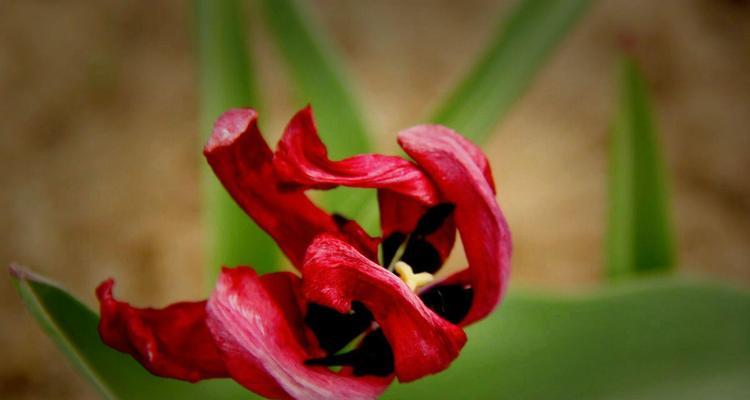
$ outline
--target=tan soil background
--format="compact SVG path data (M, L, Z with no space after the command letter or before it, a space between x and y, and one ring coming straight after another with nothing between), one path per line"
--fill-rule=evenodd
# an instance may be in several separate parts
M118 277L118 294L141 305L200 298L203 291L198 167L202 161L197 123L196 73L191 41L190 2L1 1L0 14L0 263L19 261L63 284L92 306L94 286L108 276ZM671 180L674 218L677 224L682 274L750 284L750 8L747 1L622 1L597 2L485 147L492 160L502 202L513 229L515 241L514 285L541 285L563 291L595 286L601 280L602 236L604 229L607 128L613 108L618 36L625 33L638 39L638 55L651 83ZM330 33L348 67L356 93L383 148L392 149L396 131L423 120L441 95L454 85L492 31L495 18L507 10L508 2L470 1L359 2L327 0L314 2L313 14ZM0 366L0 399L96 399L96 394L75 373L27 314L4 273L0 275L2 362ZM278 55L260 28L253 31L267 113L263 117L268 135L275 138L296 106L282 73Z

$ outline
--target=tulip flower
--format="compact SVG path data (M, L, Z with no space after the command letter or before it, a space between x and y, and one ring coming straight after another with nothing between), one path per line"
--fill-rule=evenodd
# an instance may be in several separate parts
M244 211L274 239L297 270L259 275L250 267L224 268L207 301L177 303L162 309L135 308L112 297L113 281L109 279L96 289L101 306L100 336L107 345L132 356L155 375L190 381L226 377L265 397L283 399L373 399L383 392L395 378L404 383L445 370L459 354L467 339L463 328L486 317L501 301L509 276L511 242L508 227L495 197L495 189L489 163L480 149L458 134L440 125L420 125L400 132L397 140L410 159L378 154L357 155L338 161L330 160L318 134L310 107L300 110L289 123L275 153L268 147L257 126L257 113L250 109L232 109L220 117L203 152L217 177ZM320 210L306 195L306 189L326 190L339 186L377 189L382 237L370 237L355 221ZM456 231L461 236L469 267L437 280L436 276L456 242Z

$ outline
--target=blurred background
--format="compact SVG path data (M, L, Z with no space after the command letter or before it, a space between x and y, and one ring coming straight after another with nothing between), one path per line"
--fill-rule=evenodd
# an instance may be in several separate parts
M193 44L192 11L190 2L1 1L0 12L0 263L16 261L54 279L93 307L93 288L106 277L117 277L119 295L139 305L162 305L180 299L198 299L204 295L199 176L202 141L198 126L197 72ZM503 206L515 235L513 286L541 286L569 293L595 287L602 278L602 241L605 229L608 128L614 112L619 38L626 34L636 40L635 53L651 85L654 108L669 172L673 218L677 228L680 274L750 285L750 130L750 2L739 0L596 1L484 148L490 157ZM498 17L513 4L505 1L378 1L315 0L310 7L314 18L325 28L341 52L357 96L380 149L395 153L395 133L423 120L464 73L492 33ZM0 274L0 330L4 349L0 372L0 399L96 399L94 391L77 375L24 309L6 274ZM248 33L253 46L266 112L260 115L267 138L275 139L297 107L283 72L279 55L248 10L253 27Z

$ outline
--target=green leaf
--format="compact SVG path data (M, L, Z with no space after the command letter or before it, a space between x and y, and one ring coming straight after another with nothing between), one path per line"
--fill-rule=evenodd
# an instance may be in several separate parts
M451 127L477 143L484 141L495 126L529 85L552 52L583 14L589 4L589 0L521 0L508 18L501 23L491 43L480 60L454 91L438 109L432 120L437 123Z
M607 240L607 271L610 278L617 279L642 273L668 270L675 265L675 252L669 215L664 167L651 114L646 83L636 66L631 60L624 60L621 69L618 111L611 134L608 231Z
M197 34L196 38L200 77L201 127L205 141L211 133L213 122L226 110L233 107L246 107L259 108L260 104L255 85L252 79L252 69L248 60L246 35L242 18L242 8L236 0L195 0ZM252 265L259 272L274 271L277 267L279 252L273 240L253 222L234 202L202 159L203 168L204 210L208 247L207 256L208 270L213 284L221 265Z
M306 104L312 105L321 138L327 146L332 160L371 151L365 124L350 89L351 85L344 75L343 70L337 57L322 30L316 26L301 2L294 0L264 0L264 15L273 37L285 60L299 97L299 109ZM372 212L372 207L368 208L366 204L375 204L375 194L373 190L340 188L322 193L324 205L330 210L358 220L363 211ZM371 222L366 228L372 233L376 228Z
M469 341L459 357L449 369L437 375L409 384L393 385L384 398L401 399L465 398L470 399L714 399L746 399L750 393L750 326L750 293L722 286L666 280L636 281L582 296L561 296L512 290L496 313L468 329ZM96 332L97 316L60 288L16 269L14 281L24 301L42 326L76 366L106 398L131 399L171 398L180 399L224 399L247 398L252 396L230 380L215 380L192 384L153 377L129 357L103 345Z
M387 399L436 399L440 398L495 399L750 399L750 293L725 287L657 280L647 284L640 281L598 293L577 297L542 295L513 290L498 311L489 318L468 329L469 341L459 357L449 369L442 373L410 384L393 386L386 394Z
M229 380L213 380L192 384L180 381L155 377L129 356L111 349L102 343L97 332L98 316L84 305L60 288L43 279L17 267L11 267L12 280L25 304L40 325L73 364L92 384L105 399L162 399L169 398L190 400L207 399L234 399L251 397L246 390Z

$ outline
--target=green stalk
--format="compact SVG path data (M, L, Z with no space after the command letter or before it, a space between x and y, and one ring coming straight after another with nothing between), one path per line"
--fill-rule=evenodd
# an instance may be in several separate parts
M248 47L242 14L242 8L237 0L195 0L200 87L201 115L200 126L203 140L207 139L211 132L212 125L221 113L232 107L247 107L258 108L260 103L248 58ZM203 160L202 181L204 196L204 209L207 244L207 260L210 285L214 282L220 266L251 265L259 272L273 271L277 266L279 252L271 238L256 225L251 220L233 201Z

